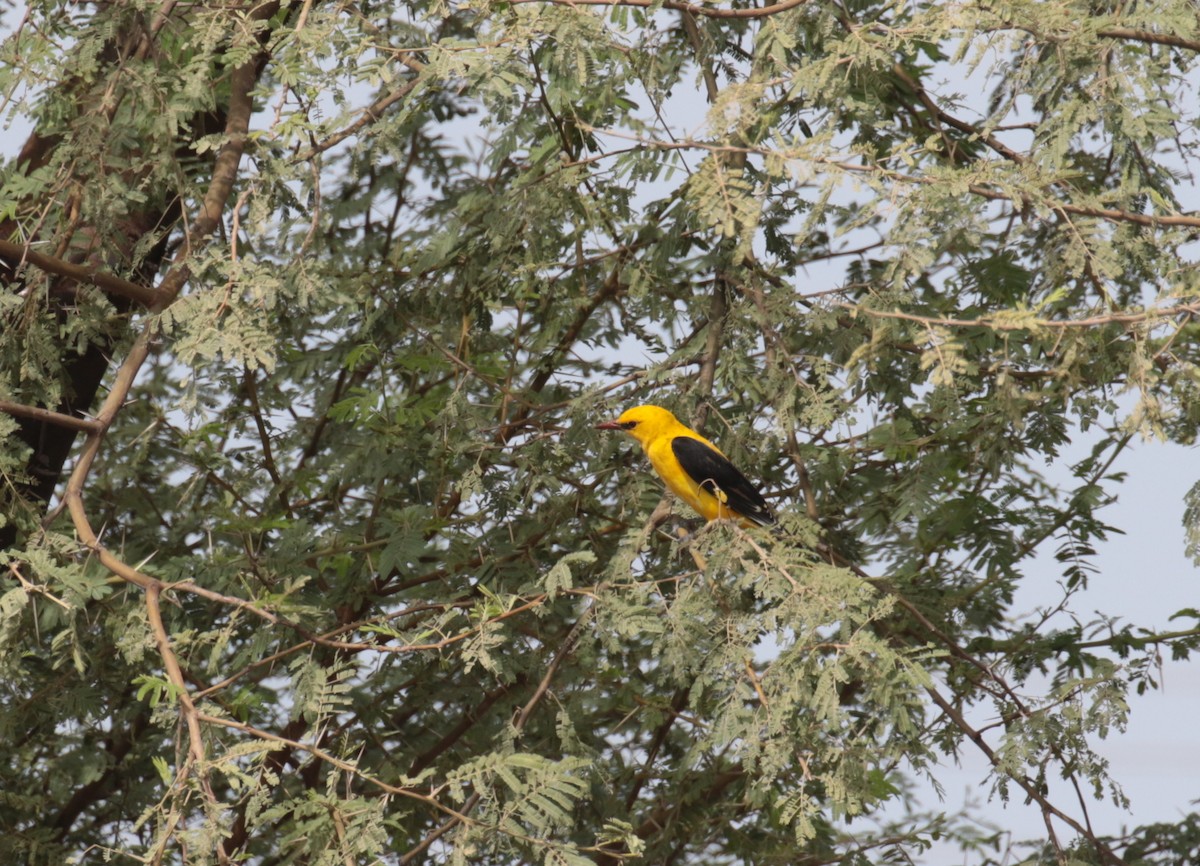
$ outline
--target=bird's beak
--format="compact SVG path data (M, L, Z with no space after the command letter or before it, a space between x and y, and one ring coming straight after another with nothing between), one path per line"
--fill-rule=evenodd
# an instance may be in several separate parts
M603 430L619 430L623 429L617 421L614 420L610 421L606 421L595 425L594 429Z

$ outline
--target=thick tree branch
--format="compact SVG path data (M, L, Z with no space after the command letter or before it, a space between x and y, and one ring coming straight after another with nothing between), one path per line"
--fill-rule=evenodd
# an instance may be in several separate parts
M154 306L158 298L156 290L115 276L93 265L78 264L36 251L31 246L23 245L0 239L0 259L6 261L15 269L26 263L33 265L45 272L73 280L81 284L94 286L109 294L136 302L147 308Z
M550 3L569 6L585 6L589 5L618 7L623 6L646 8L664 8L716 19L752 19L773 16L805 4L810 0L788 0L761 8L733 9L722 9L674 0L663 0L659 2L652 0L513 0L514 4L535 3Z
M239 66L232 72L230 86L231 90L224 141L214 162L212 177L200 210L194 219L172 267L158 287L156 303L151 308L158 312L173 303L191 275L189 260L199 246L206 242L219 225L238 175L238 169L248 135L253 106L252 93L258 79L260 60L257 56ZM256 17L265 10L277 8L277 4L270 3L256 11Z
M1107 28L1097 31L1097 35L1106 38L1144 42L1188 49L1188 50L1200 52L1200 40L1192 39L1176 35L1155 33L1150 31L1128 28Z
M78 432L92 433L98 430L99 426L96 421L67 415L38 407L26 405L0 399L0 411L15 417L19 417L44 422Z

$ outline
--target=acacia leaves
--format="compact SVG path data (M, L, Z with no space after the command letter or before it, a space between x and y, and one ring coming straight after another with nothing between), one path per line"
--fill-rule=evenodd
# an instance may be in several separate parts
M521 1L467 5L100 6L65 15L36 7L6 42L0 89L37 128L22 157L3 165L0 375L0 567L0 724L11 760L0 762L0 854L31 864L104 854L182 863L859 863L915 859L939 836L991 863L1019 855L986 850L969 816L923 812L907 798L943 757L977 750L997 794L1031 802L1055 832L1035 859L1167 862L1188 849L1192 817L1116 839L1054 785L1123 803L1099 743L1119 732L1157 676L1156 653L1188 658L1198 644L1193 610L1168 626L1087 619L1127 451L1140 434L1191 442L1197 425L1195 211L1197 21L1186 1L1104 11L1079 3L602 5ZM705 525L663 493L640 453L592 428L624 405L662 403L704 430L765 492L782 519L779 534ZM1027 616L1013 601L1048 561L1062 593Z

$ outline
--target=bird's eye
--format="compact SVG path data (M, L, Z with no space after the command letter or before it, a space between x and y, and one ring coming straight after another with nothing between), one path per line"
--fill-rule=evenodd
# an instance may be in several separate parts
M635 421L629 421L621 424L621 428L625 430L630 430L637 426L639 422Z

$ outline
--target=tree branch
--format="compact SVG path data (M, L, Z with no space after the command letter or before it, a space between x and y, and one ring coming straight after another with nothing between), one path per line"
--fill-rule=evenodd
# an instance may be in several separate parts
M1170 34L1160 34L1149 31L1129 28L1108 28L1096 32L1098 36L1115 39L1136 41L1182 48L1194 51L1200 52L1200 41Z
M835 302L835 305L869 317L908 321L929 326L960 328L982 327L998 331L1017 331L1041 328L1064 330L1093 328L1111 324L1133 325L1164 320L1183 314L1194 315L1200 312L1200 302L1193 302L1136 312L1103 314L1079 319L1053 320L1034 317L1030 319L983 316L976 319L965 319L930 317L896 311L877 310L846 302Z
M95 420L71 416L38 407L26 405L0 399L0 411L15 417L20 417L52 424L78 432L92 433L99 430L99 425Z
M390 106L411 94L421 81L420 77L414 77L395 90L380 98L362 110L358 119L341 130L329 136L295 157L295 161L300 162L309 160L335 146L364 128L378 121Z
M206 241L219 225L236 180L240 161L248 136L253 107L252 93L258 79L260 58L255 56L234 69L231 75L230 95L224 141L214 162L212 177L199 212L195 217L171 268L158 287L156 303L150 308L158 312L173 303L191 275L191 268L187 263L197 247ZM272 14L279 6L275 3L268 3L256 9L251 17L260 20Z
M123 279L91 265L76 264L57 257L38 252L30 246L0 239L0 259L6 261L15 269L26 263L31 264L48 273L71 279L81 284L94 286L109 294L134 301L148 308L153 307L158 298L158 292L154 289Z
M536 3L549 2L557 5L576 6L600 6L654 8L664 8L716 19L748 19L763 18L778 14L805 4L810 0L784 0L778 4L760 8L738 9L719 9L678 0L663 0L659 2L652 0L512 0L513 4Z
M982 752L998 773L1013 779L1025 792L1029 798L1037 803L1048 820L1050 816L1056 817L1089 842L1107 863L1118 864L1124 863L1105 843L1087 828L1052 804L1033 781L1022 775L1011 774L1002 769L1003 762L980 732L969 723L960 711L951 704L936 688L928 687L926 691L941 710Z

